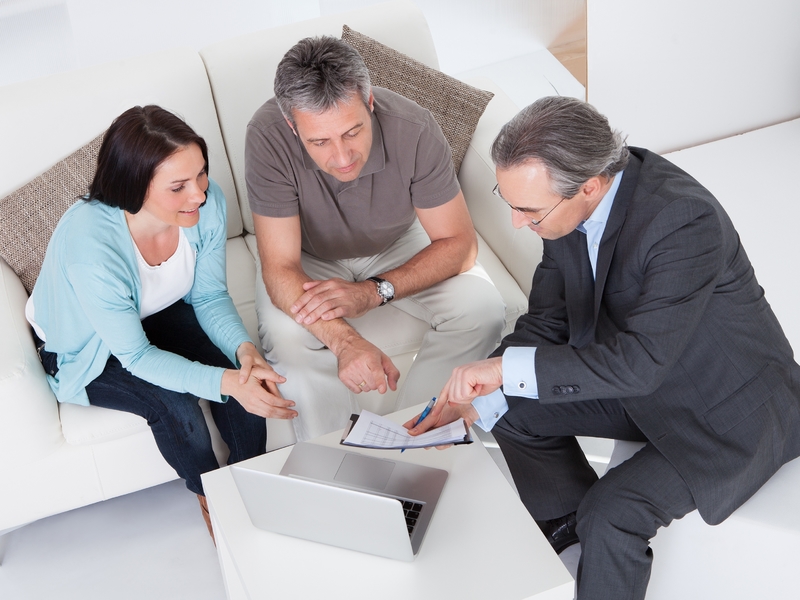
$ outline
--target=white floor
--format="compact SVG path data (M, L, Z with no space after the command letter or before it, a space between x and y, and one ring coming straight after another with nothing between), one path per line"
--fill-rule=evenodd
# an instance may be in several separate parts
M187 490L181 480L159 486L44 519L14 531L0 539L0 597L4 600L41 600L55 598L62 600L117 600L164 599L221 600L225 598L225 591L215 549L202 518L196 496ZM562 560L574 577L580 553L577 545L561 553ZM489 449L496 459L499 451Z
M45 519L0 537L0 600L87 599L223 599L225 594L214 547L205 529L196 498L177 481ZM179 45L198 47L236 34L374 4L377 0L197 0L118 0L113 3L96 0L13 0L0 3L0 86ZM555 93L584 98L584 89L544 48L548 42L526 1L498 3L487 0L417 0L431 27L443 71L459 76L489 76L521 107L542 95ZM558 29L558 18L568 21L571 15L556 16L552 26ZM577 557L565 557L573 570Z
M7 534L0 574L0 598L7 600L110 600L172 599L219 600L226 598L215 548L204 524L196 496L187 490L181 480L44 519Z
M187 490L181 480L159 486L44 519L0 537L0 598L4 600L40 600L54 598L61 600L113 600L166 599L221 600L226 596L214 545L207 532L195 495ZM577 545L561 553L562 560L574 577L580 553ZM581 440L588 454L607 450L599 440ZM489 443L489 452L508 476L501 453ZM592 463L600 471L603 463Z

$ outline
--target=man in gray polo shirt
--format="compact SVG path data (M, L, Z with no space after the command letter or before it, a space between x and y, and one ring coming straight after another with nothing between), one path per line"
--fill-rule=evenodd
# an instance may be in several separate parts
M398 408L427 401L443 386L454 366L486 356L498 344L504 321L504 302L483 269L476 262L476 236L452 164L450 148L431 114L411 101L382 88L371 88L365 63L353 48L334 37L304 38L286 54L277 68L274 97L257 110L248 127L246 139L246 182L256 230L263 283L258 279L256 298L260 338L269 361L286 379L281 393L295 401L299 416L293 421L298 439L308 439L344 426L351 412L359 410L355 395L365 391L396 389L399 372L387 355L357 333L364 314L389 302L430 326L396 403ZM389 312L382 327L393 328Z

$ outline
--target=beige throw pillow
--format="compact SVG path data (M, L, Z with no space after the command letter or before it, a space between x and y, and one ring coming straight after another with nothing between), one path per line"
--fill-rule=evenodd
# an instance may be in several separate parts
M61 216L78 198L86 193L96 170L97 158L103 135L102 134L21 188L0 200L0 255L17 274L30 295L41 268L49 240Z
M438 123L451 147L454 166L457 173L465 155L479 119L494 94L471 86L424 64L344 25L341 39L356 49L362 56L368 68L373 85L386 88L414 101L431 112Z

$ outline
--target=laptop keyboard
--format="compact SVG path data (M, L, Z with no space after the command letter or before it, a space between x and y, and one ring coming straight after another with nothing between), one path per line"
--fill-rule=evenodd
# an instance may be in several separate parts
M409 536L411 536L416 525L420 512L423 508L423 504L407 500L401 501L403 508Z

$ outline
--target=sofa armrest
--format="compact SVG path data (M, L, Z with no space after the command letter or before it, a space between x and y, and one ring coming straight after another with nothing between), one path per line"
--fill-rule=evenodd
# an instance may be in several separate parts
M517 230L512 226L509 208L490 193L496 183L495 170L490 151L492 143L504 124L517 114L518 108L504 92L492 80L482 77L474 77L466 80L470 85L493 92L495 95L489 103L477 126L459 173L459 180L476 230L516 281L526 298L529 294L534 270L540 261L542 253L542 241L535 233L528 229Z
M0 330L3 334L0 338L0 448L0 471L31 462L54 451L64 443L61 428L57 402L47 382L33 342L30 328L24 316L24 307L27 300L27 295L20 281L4 260L0 259Z

